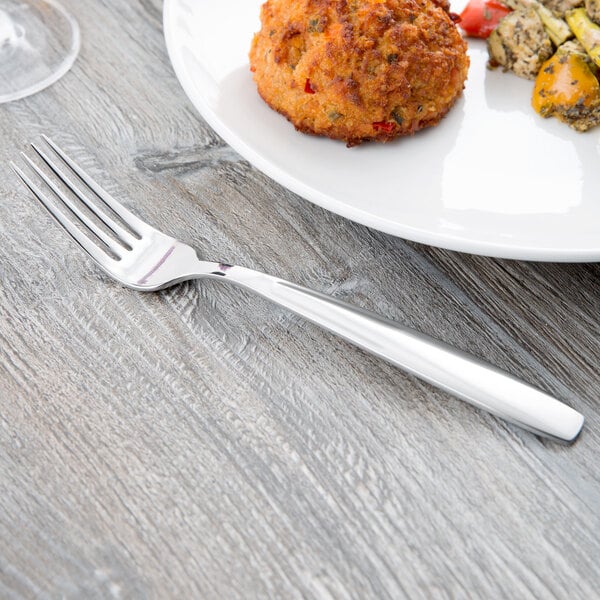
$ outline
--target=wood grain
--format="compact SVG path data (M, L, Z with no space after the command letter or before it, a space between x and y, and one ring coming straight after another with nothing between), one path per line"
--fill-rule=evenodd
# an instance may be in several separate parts
M194 111L173 74L163 43L159 0L64 1L81 23L84 45L73 71L36 97L0 106L0 471L0 598L313 598L317 599L384 598L598 598L600 586L599 365L600 266L516 262L469 256L402 241L327 213L274 184L227 147ZM207 258L260 268L376 311L470 351L563 398L588 417L584 434L571 448L545 442L446 395L254 296L216 283L190 283L150 296L125 290L101 275L21 188L6 164L42 132L54 137L112 192L127 201L143 218L198 247Z

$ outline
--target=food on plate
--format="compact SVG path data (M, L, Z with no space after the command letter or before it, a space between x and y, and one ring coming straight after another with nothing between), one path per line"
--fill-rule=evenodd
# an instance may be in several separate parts
M569 10L584 4L584 0L541 0L545 6L557 15L562 16Z
M451 108L464 89L469 63L464 42L448 10L448 0L266 0L261 9L261 29L253 38L249 57L259 95L274 109L289 119L298 130L342 140L351 146L370 140L385 141L437 124Z
M489 36L488 41L488 49L491 67L501 66L506 70L511 70L517 75L529 79L535 79L542 65L554 52L552 42L535 8L518 8L503 18Z
M585 9L591 20L597 23L600 23L600 0L585 0Z
M460 15L460 28L470 37L487 38L497 26L501 19L511 12L511 8L501 2L494 0L471 0Z
M578 8L567 12L565 16L569 26L575 34L577 38L597 66L600 66L600 27L591 21L584 8Z
M597 68L578 42L571 41L562 45L557 51L543 66L536 80L533 94L532 105L537 112L544 117L554 116L579 131L584 131L600 123L600 85L596 75Z
M578 131L585 131L600 124L600 86L598 78L598 68L600 64L600 26L596 23L600 18L600 0L506 0L507 15L502 16L499 11L492 13L481 9L481 5L489 3L497 4L497 0L471 0L460 17L472 16L476 8L481 16L480 21L487 19L495 26L486 28L482 25L478 30L487 34L487 40L490 69L500 66L506 71L510 71L523 78L535 80L532 101L533 109L544 117L556 117ZM466 28L461 24L466 34L471 36L472 22Z
M514 9L529 7L535 9L543 24L552 42L557 47L574 36L566 22L541 2L537 0L506 0L508 5Z

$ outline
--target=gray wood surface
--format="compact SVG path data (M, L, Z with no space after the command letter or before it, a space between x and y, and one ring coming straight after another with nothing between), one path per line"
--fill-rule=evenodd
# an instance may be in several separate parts
M409 243L353 223L314 206L270 181L225 145L197 114L174 77L163 42L160 0L64 0L82 26L83 49L73 71L49 89L27 99L0 107L0 598L274 598L363 599L378 598L599 598L600 446L599 360L600 266L529 263L475 257ZM206 257L259 268L374 310L472 352L563 399L588 417L584 433L570 448L545 441L476 410L255 296L214 282L190 283L148 296L120 288L91 265L18 183L6 163L43 132L54 137L112 192L125 199L148 221L198 247Z

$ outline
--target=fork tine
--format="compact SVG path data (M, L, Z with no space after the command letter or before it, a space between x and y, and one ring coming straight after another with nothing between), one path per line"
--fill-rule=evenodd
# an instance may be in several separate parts
M101 249L86 235L76 226L70 218L46 197L43 193L23 171L14 163L10 161L10 166L26 186L55 219L83 249L86 252L103 268L108 269L110 264L114 260L105 251Z
M64 152L57 144L44 134L41 135L45 141L56 153L78 176L88 187L112 209L115 213L119 215L128 226L140 237L143 230L151 227L127 209L105 190Z
M44 182L52 191L83 224L94 234L118 257L122 257L123 247L118 244L102 230L86 215L67 197L45 173L25 154L21 153L23 158L31 168Z
M113 219L87 196L81 190L52 160L46 153L35 144L30 144L33 149L44 162L68 188L74 194L117 236L128 249L131 249L131 245L135 242L136 238Z

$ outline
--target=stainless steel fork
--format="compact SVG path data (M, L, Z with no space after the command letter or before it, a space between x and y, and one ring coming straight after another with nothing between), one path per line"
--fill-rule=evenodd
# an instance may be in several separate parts
M200 260L193 248L159 231L139 219L104 190L51 140L43 135L48 148L32 145L39 158L55 175L50 176L22 152L23 157L35 176L31 177L12 162L12 167L23 182L59 223L105 272L125 286L140 291L156 291L190 279L211 278L236 284L261 295L338 335L476 406L540 435L565 442L574 442L582 427L585 417L568 406L506 373L446 344L380 316L325 295L269 275L242 267ZM71 194L78 198L104 226L72 199Z

